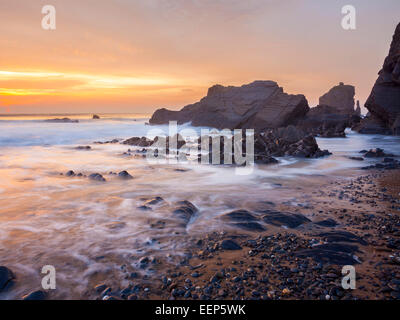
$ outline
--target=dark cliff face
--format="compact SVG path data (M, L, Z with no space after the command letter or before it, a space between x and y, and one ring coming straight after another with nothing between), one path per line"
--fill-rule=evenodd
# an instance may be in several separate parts
M371 133L372 128L378 123L380 127L376 131L376 133L383 133L400 134L400 22L395 31L388 55L384 61L383 67L379 72L379 76L365 105L371 114L361 125L358 129L358 131Z
M165 109L160 109L155 112L150 120L150 124L163 124L173 120L182 123L190 122L195 126L204 126L213 127L219 129L238 129L242 128L260 130L268 128L276 128L288 125L294 123L297 118L305 115L309 110L308 103L304 95L291 95L283 92L276 82L270 81L255 81L255 82L239 87L215 85L208 90L208 95L196 103L185 107L179 111L172 111Z

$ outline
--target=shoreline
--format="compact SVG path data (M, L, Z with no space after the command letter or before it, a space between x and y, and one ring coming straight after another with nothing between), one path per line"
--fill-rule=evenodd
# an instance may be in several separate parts
M265 231L250 232L241 230L213 232L203 237L196 237L192 239L184 257L170 261L155 259L151 257L142 258L142 270L152 275L141 276L140 272L133 275L132 279L99 281L85 298L109 300L120 299L161 299L199 299L203 300L236 299L313 299L321 300L356 299L400 299L399 285L400 275L397 271L400 265L400 261L389 256L394 255L399 258L400 240L400 196L397 192L400 186L400 170L379 172L374 170L349 181L342 179L321 187L318 195L314 195L312 201L313 211L318 212L328 226L333 221L339 224L335 227L318 225L311 223L292 229L273 226ZM356 266L357 290L344 290L341 286L341 267L352 262ZM300 208L295 213L303 213L310 209Z

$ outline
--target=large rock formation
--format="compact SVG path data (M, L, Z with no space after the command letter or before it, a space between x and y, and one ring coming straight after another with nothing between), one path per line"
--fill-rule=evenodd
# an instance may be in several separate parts
M314 108L311 108L304 118L298 119L297 126L306 132L323 137L345 137L345 129L352 126L360 121L360 112L359 103L357 100L357 110L354 109L355 102L354 98L355 94L355 87L351 85L345 85L341 82L338 86L333 87L330 91L320 97L318 106Z
M355 112L354 108L355 102L354 98L355 94L355 87L351 85L345 85L341 82L339 85L334 87L328 92L319 98L319 106L327 106L332 107L336 109L338 113L351 114Z
M368 133L393 134L400 135L400 24L399 22L394 34L389 53L384 62L383 67L379 72L379 76L365 105L365 106L371 114L365 118L359 126L354 128L361 133Z
M282 88L275 82L271 81L255 81L255 82L239 87L215 85L208 90L208 95L196 103L185 107L179 111L172 111L165 109L160 109L155 112L150 120L150 124L163 124L172 121L176 121L180 124L182 123L191 122L193 126L204 126L213 127L219 129L242 129L247 128L254 129L258 131L265 129L284 127L295 122L297 118L302 117L308 112L309 108L308 103L304 95L290 95L284 92Z

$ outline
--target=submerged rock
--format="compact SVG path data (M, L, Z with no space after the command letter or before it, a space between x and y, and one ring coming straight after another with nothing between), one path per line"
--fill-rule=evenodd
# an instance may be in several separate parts
M123 144L128 145L135 146L148 147L152 145L154 141L145 137L133 137L122 142Z
M235 226L241 229L247 230L248 231L261 232L266 230L260 223L256 222L242 222L233 224Z
M180 217L182 219L186 222L189 222L190 218L196 213L198 212L198 210L196 206L189 201L185 200L184 201L180 201L176 203L177 207L174 209L173 213Z
M89 146L79 146L75 148L78 150L91 150L91 147Z
M44 120L45 122L54 123L79 123L79 120L73 120L69 118L56 118L54 119L50 119Z
M67 172L66 175L68 177L75 176L75 172L71 170Z
M46 293L44 291L38 290L39 291L35 291L23 296L22 299L25 300L45 300L46 298Z
M7 286L12 283L12 282L15 278L15 276L13 272L8 268L4 266L0 266L0 292L5 289L6 289Z
M338 225L338 224L335 220L331 219L327 219L325 220L321 220L314 222L314 224L324 227L334 227Z
M358 251L358 247L353 245L332 243L329 243L316 246L310 249L301 250L295 253L296 257L304 258L308 258L310 257L316 261L322 263L327 263L341 265L352 265L360 263L353 255Z
M248 222L252 222L258 220L255 216L248 211L246 210L236 210L229 213L224 214L222 217L223 219L233 221Z
M162 197L159 196L146 200L145 205L156 205L162 202L164 202L164 199Z
M118 175L119 178L127 180L133 179L133 175L132 177L127 171L121 171Z
M101 174L97 173L94 173L89 175L89 179L94 181L105 182L106 180Z
M391 157L395 155L390 154L386 154L383 149L377 148L376 149L372 149L364 153L364 156L368 158L376 158Z
M242 248L241 246L234 241L232 240L223 240L220 245L223 250L241 250Z
M363 245L367 245L367 242L351 232L338 230L336 231L332 231L324 233L319 234L318 236L323 238L325 241L330 242L355 242Z
M263 219L265 223L277 226L285 226L289 228L296 228L301 225L305 223L311 222L311 220L310 220L301 214L295 213L286 213L268 210L265 210L261 212L264 213Z

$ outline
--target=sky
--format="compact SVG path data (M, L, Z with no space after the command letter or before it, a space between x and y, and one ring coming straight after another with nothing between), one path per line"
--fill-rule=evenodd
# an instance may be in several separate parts
M394 0L245 0L4 0L0 0L0 113L150 113L161 107L176 109L197 101L207 94L207 88L215 84L240 85L257 80L275 80L288 93L305 95L311 107L318 104L318 98L339 82L355 85L357 98L363 105L369 94L385 58L396 26L400 21L400 0ZM41 9L45 5L53 5L56 9L56 30L43 30ZM341 25L343 6L349 4L356 8L356 30L344 30Z

